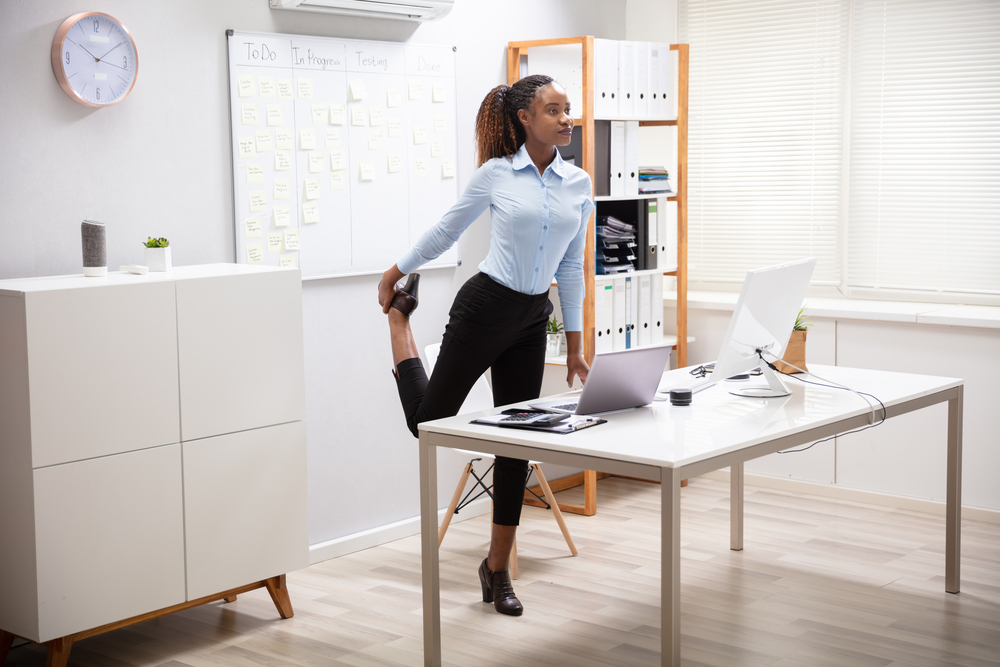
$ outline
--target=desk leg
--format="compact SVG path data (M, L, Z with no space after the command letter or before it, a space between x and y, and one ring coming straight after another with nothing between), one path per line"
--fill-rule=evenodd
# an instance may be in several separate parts
M960 385L957 397L948 401L948 432L947 477L946 536L946 592L959 593L960 587L961 516L962 455L964 386Z
M421 431L419 449L422 571L424 663L425 667L440 667L442 663L441 650L439 549L437 518L437 481L436 448L427 442L428 435Z
M666 667L679 667L681 663L680 601L680 490L681 476L673 468L661 468L661 666Z
M743 515L744 505L744 464L741 462L730 466L730 476L731 509L730 513L731 525L731 550L739 551L743 549L743 531L744 519Z

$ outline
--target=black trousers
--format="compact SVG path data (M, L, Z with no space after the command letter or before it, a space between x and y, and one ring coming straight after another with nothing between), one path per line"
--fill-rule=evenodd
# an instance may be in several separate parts
M473 385L488 368L492 369L493 401L496 406L534 399L539 396L544 368L546 322L554 309L546 294L526 295L499 284L483 273L478 273L464 284L456 296L445 331L439 355L429 380L419 358L406 360L397 366L397 385L407 424L414 436L418 437L417 425L422 422L456 415ZM528 461L496 456L493 473L494 524L510 526L518 526L528 472Z

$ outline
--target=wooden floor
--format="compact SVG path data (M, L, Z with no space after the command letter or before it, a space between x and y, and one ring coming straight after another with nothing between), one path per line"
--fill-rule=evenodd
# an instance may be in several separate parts
M682 493L682 655L685 665L874 666L1000 665L1000 526L968 521L963 526L962 593L944 593L944 518L746 486L745 551L729 551L728 483L695 478ZM441 553L444 663L456 667L659 665L659 485L611 478L599 481L599 511L595 517L565 516L581 555L571 558L555 523L545 510L525 507L519 538L521 574L514 587L527 612L520 618L502 617L481 601L476 570L487 549L488 524L485 516L451 525ZM422 665L419 537L413 537L319 564L288 576L296 617L281 622L266 592L247 593L231 604L213 604L82 641L74 645L70 665L107 667L152 666L170 667L380 665ZM45 653L31 645L13 649L6 667L43 666ZM559 494L569 502L580 502L579 489Z

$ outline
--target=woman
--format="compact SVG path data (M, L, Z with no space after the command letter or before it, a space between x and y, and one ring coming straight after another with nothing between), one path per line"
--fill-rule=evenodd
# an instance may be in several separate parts
M377 297L389 321L395 375L408 427L418 437L417 423L457 414L472 385L490 367L495 406L538 398L544 366L546 324L553 308L547 297L552 278L557 278L568 347L567 381L571 386L575 375L585 382L589 369L582 352L582 321L584 248L588 221L593 207L589 175L562 160L555 146L570 144L573 125L567 93L549 76L531 75L510 86L494 87L482 102L475 122L479 166L459 201L398 263L383 273ZM477 274L460 289L453 304L433 374L428 381L409 327L409 315L417 305L418 267L447 251L488 206L492 216L491 247ZM524 610L513 591L508 570L509 558L519 520L529 462L497 456L493 471L494 523L488 555L479 568L484 602L492 602L499 613L519 616ZM408 273L410 277L401 289L396 283Z

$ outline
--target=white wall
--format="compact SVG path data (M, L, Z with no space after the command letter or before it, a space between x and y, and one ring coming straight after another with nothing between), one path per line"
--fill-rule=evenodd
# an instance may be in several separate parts
M268 10L267 0L174 0L166 3L105 0L96 9L118 17L134 35L139 55L138 83L128 99L109 109L89 109L72 102L57 85L50 64L50 43L60 23L82 7L66 0L4 0L0 5L0 58L8 71L0 80L0 147L0 279L81 272L80 221L88 217L107 222L109 267L142 261L140 241L151 235L170 238L175 265L234 261L234 249L225 29L233 29L449 45L458 47L459 179L464 186L474 169L473 120L480 101L490 88L506 81L506 41L590 34L613 39L625 38L624 1L580 0L458 0L451 14L439 22L420 24ZM392 377L387 328L375 301L376 276L304 283L304 303L311 543L319 543L418 515L417 443L405 428ZM462 268L428 271L422 280L421 305L412 321L419 347L440 338L454 292L474 271L489 247L489 223L486 215L461 239ZM458 468L442 455L441 495L445 505Z

